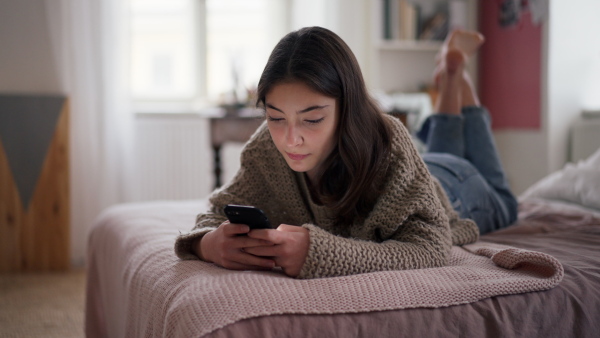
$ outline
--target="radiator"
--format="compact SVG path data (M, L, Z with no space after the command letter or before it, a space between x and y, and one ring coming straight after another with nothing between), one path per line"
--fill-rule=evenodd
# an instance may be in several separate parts
M144 114L136 116L135 122L135 177L133 198L137 201L194 199L206 197L212 189L214 180L212 174L212 152L209 141L208 120L199 116L189 115L159 114Z
M590 117L586 118L581 118L574 123L571 130L570 157L570 162L576 162L584 159L591 155L599 149L600 149L600 117Z

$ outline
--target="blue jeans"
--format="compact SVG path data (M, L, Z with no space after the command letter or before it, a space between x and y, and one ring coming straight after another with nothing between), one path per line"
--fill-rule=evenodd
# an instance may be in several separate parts
M438 114L430 115L416 135L427 145L427 152L423 154L423 158L432 175L438 179L446 192L454 208L462 218L470 218L476 222L482 234L503 228L514 222L517 216L517 201L511 191L501 164L491 132L489 115L483 107L465 107L460 115Z

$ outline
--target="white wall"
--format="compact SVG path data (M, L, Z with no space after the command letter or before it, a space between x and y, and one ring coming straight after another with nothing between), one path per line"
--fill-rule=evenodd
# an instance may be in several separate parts
M364 0L291 0L291 20L290 29L295 30L303 27L314 26L319 26L327 28L339 35L349 46L354 53L364 74L368 70L367 66L370 53L369 46L370 22L370 1Z
M60 87L47 25L45 10L45 1L35 0L0 0L0 92L13 93L59 94Z
M593 62L600 56L600 21L598 17L600 10L600 0L584 0L558 1L551 1L548 40L548 86L547 129L549 137L549 151L548 166L550 171L558 170L567 161L568 131L567 126L571 126L581 113L587 82L587 75L592 69Z
M600 40L597 35L600 31L600 22L597 18L597 13L600 13L600 0L584 0L562 1L552 0L550 4L548 17L544 22L542 71L542 129L537 131L519 130L504 130L495 132L498 148L511 185L516 194L520 194L529 186L548 174L561 168L567 161L569 153L569 129L580 116L587 82L586 78L592 67L592 62L600 56Z
M514 193L517 195L521 194L524 190L543 177L547 175L548 171L547 166L547 141L546 132L542 131L512 130L504 130L494 132L495 139L502 162L510 185Z

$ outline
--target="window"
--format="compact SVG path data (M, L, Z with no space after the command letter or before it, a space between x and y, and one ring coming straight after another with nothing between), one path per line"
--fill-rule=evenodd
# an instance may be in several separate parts
M199 70L198 64L193 61L198 59L197 46L195 42L195 19L193 1L189 0L132 0L132 15L131 22L132 26L131 57L131 91L135 100L180 100L189 99L198 94L199 86L197 75Z
M246 101L248 90L255 88L263 68L274 45L287 32L287 0L131 0L131 90L134 100L139 107L160 106L177 107L191 109L202 105L241 102Z

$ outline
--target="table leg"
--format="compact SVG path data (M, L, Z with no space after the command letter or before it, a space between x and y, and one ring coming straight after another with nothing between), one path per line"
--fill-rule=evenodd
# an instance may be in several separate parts
M215 183L214 186L215 189L220 187L222 183L221 180L222 169L221 168L221 155L220 157L221 146L219 145L213 145L213 162L214 160L213 169Z

